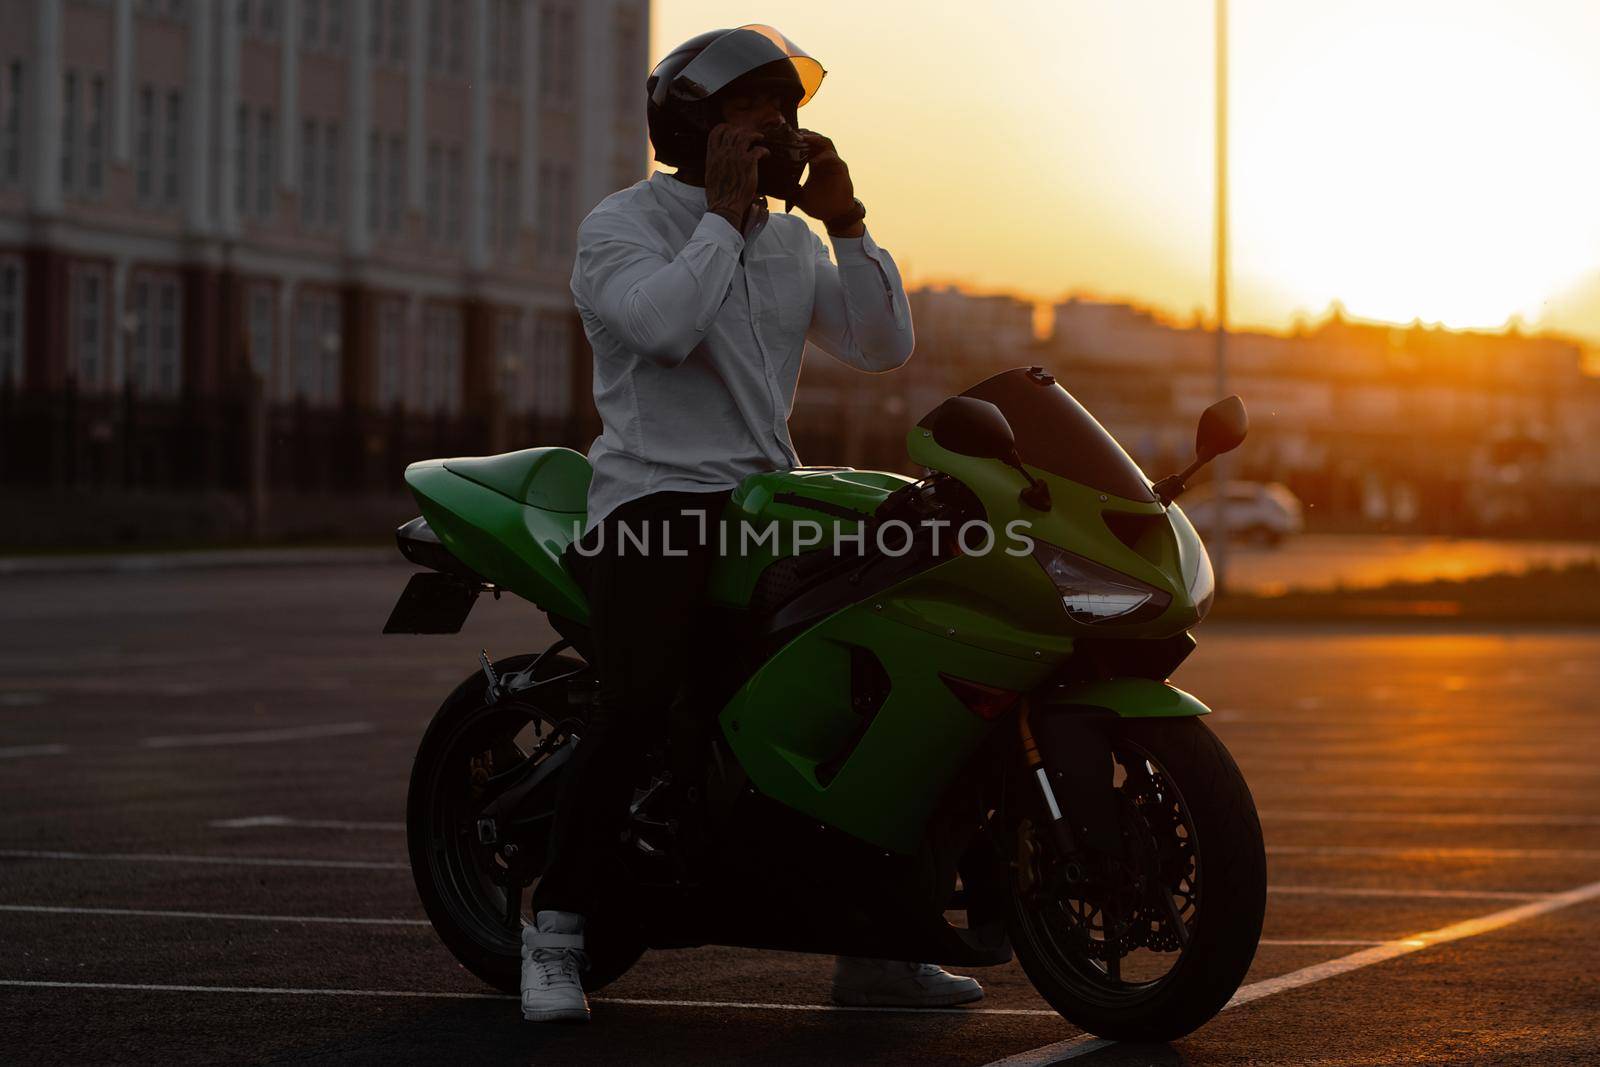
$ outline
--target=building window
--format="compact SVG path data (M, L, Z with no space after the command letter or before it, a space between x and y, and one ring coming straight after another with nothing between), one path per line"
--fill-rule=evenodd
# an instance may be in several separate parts
M542 256L550 259L571 251L574 238L573 170L570 164L546 161L540 165L537 249Z
M142 395L176 397L181 387L182 345L181 340L181 292L179 280L171 274L152 272L139 272L134 275L130 293L130 308L133 330L127 374L127 383Z
M339 219L340 197L339 175L340 171L340 145L338 123L328 122L324 124L322 159L322 218L324 225L331 227L337 225Z
M24 264L19 256L2 256L0 260L0 386L21 387L23 376L24 330Z
M545 313L538 316L533 357L533 385L532 410L543 418L565 417L570 411L572 338L569 316Z
M428 145L425 181L425 199L426 231L429 242L437 242L441 236L442 214L442 148L436 141Z
M490 155L489 160L489 194L487 200L487 231L489 246L508 253L516 248L516 236L520 225L519 162L515 156Z
M78 81L76 73L69 71L63 75L61 111L61 162L60 181L63 192L69 194L76 192L76 155L78 147Z
M449 0L449 19L447 28L448 44L448 53L447 62L449 73L459 75L464 71L464 43L468 17L463 0Z
M175 396L181 384L180 293L176 280L168 278L158 282L155 286L157 296L154 392L157 396Z
M443 0L417 0L428 4L428 68L431 73L441 73L444 63Z
M165 127L163 131L163 201L168 206L176 206L179 196L180 140L182 112L181 92L173 90L168 92L166 98Z
M264 219L270 216L273 202L275 142L272 114L269 109L253 110L247 105L239 105L236 118L235 187L236 209L241 218L251 215Z
M0 126L0 181L7 185L19 184L21 178L23 79L23 67L20 60L13 60L7 67L4 82L0 87L0 105L3 109L3 122Z
M312 406L330 407L338 404L341 369L342 318L339 300L334 293L306 289L297 299L295 316L292 384L294 397Z
M154 90L146 85L139 92L136 137L136 190L138 202L147 206L153 202L155 194L155 140L156 110Z
M337 51L343 46L344 10L344 0L325 0L326 7L325 42L327 49Z
M497 372L500 392L506 409L514 415L526 414L532 407L533 387L530 365L523 341L523 316L516 312L506 312L498 315L495 344Z
M309 50L317 48L321 42L321 26L322 0L301 0L301 46Z
M450 147L446 154L445 189L445 241L453 246L460 242L462 234L462 153L459 147Z
M247 105L241 104L237 107L234 130L235 209L238 216L243 217L249 213L251 206L249 185L251 176L250 160L251 134L251 110Z
M69 275L70 318L69 329L70 375L79 389L88 392L102 391L109 386L106 355L106 315L105 272L103 266L73 266Z
M521 225L521 191L520 162L515 156L504 159L502 175L503 191L501 200L504 213L500 233L500 246L509 252L516 251Z
M138 0L137 6L139 13L154 17L162 17L174 20L183 19L185 12L185 0Z
M377 379L376 402L380 408L391 409L402 403L408 395L406 347L407 334L405 301L398 298L388 298L380 301L378 309L377 338Z
M301 150L301 176L299 193L302 226L308 228L316 227L320 216L319 207L318 123L312 119L305 119L302 126Z
M459 309L452 307L437 306L425 308L423 327L423 355L420 379L420 395L415 406L418 410L437 413L454 414L459 412L461 400L461 319Z
M261 109L257 115L256 146L256 213L259 218L266 219L272 215L275 183L276 131L271 109Z
M104 173L104 122L105 88L103 76L95 75L89 81L88 113L85 129L84 173L86 194L98 198L103 191Z
M366 164L367 203L366 208L366 224L369 234L379 232L383 216L382 203L383 186L381 176L384 142L383 136L375 131L370 134Z
M251 373L259 384L264 397L278 397L282 386L274 372L277 363L277 302L274 287L264 284L250 285L247 305L248 357Z
M385 222L385 228L391 234L399 234L403 205L404 189L405 162L402 138L397 135L390 137L388 142L387 191Z
M571 6L548 4L541 8L540 29L540 93L542 98L552 103L568 103L574 98L576 75L576 29L575 12Z
M388 58L393 64L404 65L407 59L408 25L405 0L388 0Z
M642 84L637 73L641 65L642 37L641 28L633 18L625 16L619 22L616 37L617 54L614 69L617 73L615 106L618 117L630 120L637 112L643 100Z
M510 88L517 87L520 78L524 4L517 0L489 0L486 10L488 18L488 75L491 82Z
M268 39L276 37L279 23L279 0L238 0L238 22L242 30Z

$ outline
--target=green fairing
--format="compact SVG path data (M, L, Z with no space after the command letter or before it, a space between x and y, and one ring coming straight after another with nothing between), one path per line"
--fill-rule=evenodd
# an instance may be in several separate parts
M1020 502L1023 476L1002 462L951 453L917 427L907 441L912 460L958 479L980 499L1000 546L987 554L958 554L823 619L770 656L718 715L723 732L753 786L770 798L874 845L905 854L917 850L928 815L997 722L980 717L956 698L939 675L1022 693L1038 689L1069 656L1080 636L1157 638L1180 634L1201 616L1186 589L1204 549L1177 507L1113 496L1031 467L1048 486L1054 507L1043 513ZM406 476L428 522L451 553L490 581L580 624L589 618L583 594L561 565L561 554L583 527L590 466L580 454L552 447L481 459L429 461L410 466ZM863 521L909 479L894 474L834 468L805 468L750 476L734 491L725 510L731 551L715 565L707 593L713 602L736 610L747 605L760 574L771 562L818 545L800 543L800 534L831 538L866 531ZM1147 583L1171 597L1160 616L1133 623L1080 623L1070 618L1025 538L1051 543ZM1117 679L1050 691L1049 704L1103 707L1128 718L1206 714L1205 705L1179 690L1147 679ZM851 647L869 650L890 678L890 692L865 731L851 703ZM740 524L773 537L738 549ZM969 530L970 547L980 548L983 537Z
M1142 678L1121 678L1103 681L1088 682L1054 689L1046 696L1040 698L1037 705L1042 710L1053 708L1101 709L1113 712L1124 718L1172 718L1196 716L1210 714L1210 709L1194 696L1169 684Z
M707 593L713 603L734 607L747 606L760 573L774 561L820 545L796 543L800 533L808 539L820 532L823 546L860 528L860 520L852 521L837 513L842 509L857 513L865 520L892 492L913 480L897 474L839 468L799 468L748 476L733 493L723 514L729 552L714 568ZM821 506L817 508L793 501L794 496ZM794 522L816 523L816 527L796 528ZM767 538L769 529L775 530L775 537Z
M561 564L561 556L568 544L582 532L585 515L581 505L591 473L587 462L580 454L564 448L531 449L492 459L516 462L490 467L481 460L430 460L409 465L405 478L426 519L445 547L457 558L492 583L526 598L545 610L584 623L589 618L585 596ZM555 510L527 505L529 499L579 507L575 510ZM581 467L565 457L576 457Z

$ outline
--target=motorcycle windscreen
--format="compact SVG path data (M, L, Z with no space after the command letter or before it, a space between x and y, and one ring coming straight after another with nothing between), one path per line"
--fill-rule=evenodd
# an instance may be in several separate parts
M803 105L814 95L826 72L820 64L773 27L753 23L739 28L722 36L696 56L670 84L658 86L659 103L663 103L667 92L693 100L706 99L745 74L772 63L786 61L792 69L801 89L801 96L795 103L796 107Z
M1146 476L1106 429L1070 394L1051 379L1020 368L992 376L962 394L995 404L1010 422L1021 461L1046 472L1125 499L1144 502L1156 499Z

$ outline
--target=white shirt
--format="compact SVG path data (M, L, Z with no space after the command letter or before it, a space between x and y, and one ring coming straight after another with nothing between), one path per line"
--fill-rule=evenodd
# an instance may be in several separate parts
M734 487L749 474L798 466L787 425L807 340L853 368L880 373L903 365L913 350L913 331L907 299L895 262L868 237L832 239L839 265L801 218L757 210L743 235L719 215L707 214L705 191L660 172L603 200L580 225L571 288L594 354L593 392L604 430L588 452L595 474L587 497L590 528L623 502L660 491L710 492Z

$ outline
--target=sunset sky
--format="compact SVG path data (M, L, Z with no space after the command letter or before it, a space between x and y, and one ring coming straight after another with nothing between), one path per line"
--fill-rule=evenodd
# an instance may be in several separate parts
M1316 318L1337 298L1355 316L1497 328L1510 318L1600 340L1600 3L1570 0L1420 2L1416 0L1232 0L1233 315L1235 323L1283 327L1299 312ZM1207 0L1007 0L1003 3L835 0L758 5L720 0L655 0L653 55L704 29L765 21L777 26L830 70L801 123L832 136L852 170L874 234L897 258L912 283L946 281L1051 300L1071 291L1135 300L1183 317L1211 307L1212 6Z

